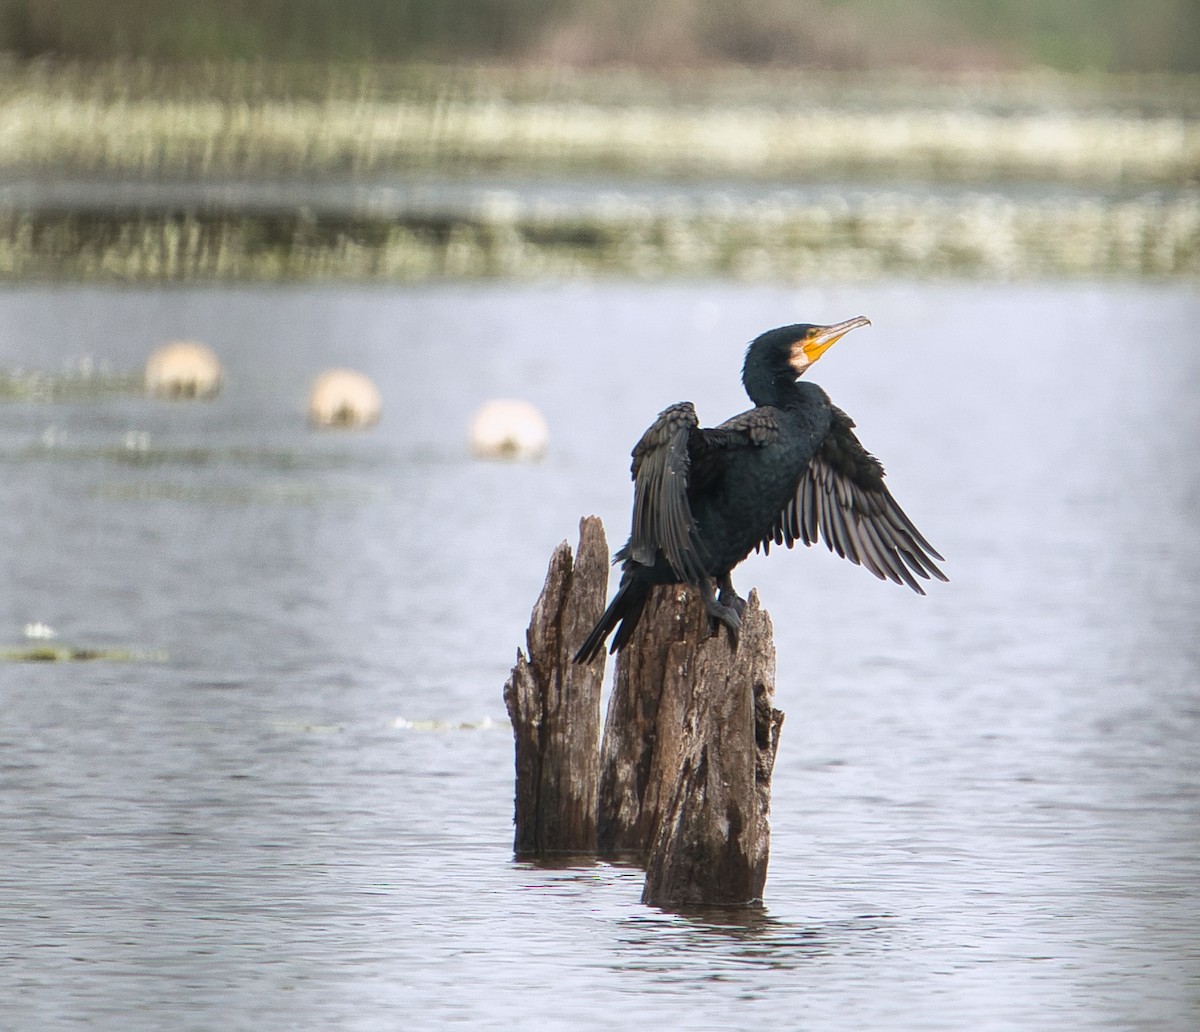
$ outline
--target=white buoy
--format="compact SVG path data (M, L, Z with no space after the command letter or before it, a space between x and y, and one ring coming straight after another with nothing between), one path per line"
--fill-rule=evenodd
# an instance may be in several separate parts
M160 346L152 352L146 364L145 383L147 392L156 396L171 398L210 398L218 392L221 379L221 365L214 351L205 344L188 341L173 341Z
M470 442L473 453L480 458L535 459L545 454L548 438L547 424L539 411L530 402L514 399L494 399L484 404L475 414L470 427Z
M324 371L315 379L310 393L309 416L313 425L320 428L364 429L379 421L382 397L373 382L362 373L350 369L336 368Z

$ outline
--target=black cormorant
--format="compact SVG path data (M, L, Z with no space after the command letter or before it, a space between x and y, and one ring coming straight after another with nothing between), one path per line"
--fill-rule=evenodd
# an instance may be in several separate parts
M700 428L693 404L683 401L664 410L632 450L632 476L635 485L631 536L613 560L623 562L619 590L575 656L577 663L593 659L615 627L613 653L628 643L654 584L688 583L699 587L711 622L725 624L736 643L744 601L734 593L730 571L754 549L769 551L770 544L814 544L820 535L831 550L877 575L925 593L916 578L948 580L933 561L942 559L898 505L885 484L882 464L863 448L853 431L855 424L816 384L798 380L830 346L852 329L870 324L861 316L830 326L796 324L769 330L755 339L747 351L741 380L755 407L713 428Z

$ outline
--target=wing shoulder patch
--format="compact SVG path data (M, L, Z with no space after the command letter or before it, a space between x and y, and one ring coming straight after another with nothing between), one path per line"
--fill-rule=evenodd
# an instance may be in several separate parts
M729 419L707 433L714 436L721 435L720 444L727 446L736 442L762 446L778 440L780 435L778 415L774 409L767 407L761 407L744 412Z
M670 446L673 440L681 433L689 433L700 425L693 403L681 402L664 409L635 445L631 453L632 458L631 475L636 480L643 460L649 455L655 454L659 449Z

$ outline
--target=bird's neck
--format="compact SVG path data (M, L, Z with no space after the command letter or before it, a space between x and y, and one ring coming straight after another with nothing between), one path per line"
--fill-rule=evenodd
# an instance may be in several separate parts
M800 400L802 392L796 380L794 371L789 369L785 372L774 372L768 369L747 369L743 377L743 382L747 393L756 406L769 406L779 408L786 408Z

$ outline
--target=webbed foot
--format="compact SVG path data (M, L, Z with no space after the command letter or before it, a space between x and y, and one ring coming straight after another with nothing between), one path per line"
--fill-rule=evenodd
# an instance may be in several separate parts
M716 599L706 599L705 604L711 634L717 634L721 623L727 628L733 648L737 647L741 625L741 614L735 606L726 604Z
M718 603L723 606L733 609L740 619L744 614L746 604L745 600L741 597L731 588L726 589L722 589L718 596Z
M744 614L746 603L736 592L732 583L731 574L727 572L717 579L717 585L720 591L716 601L721 605L733 609L740 619Z

